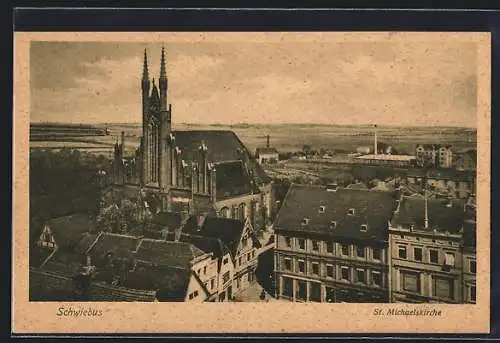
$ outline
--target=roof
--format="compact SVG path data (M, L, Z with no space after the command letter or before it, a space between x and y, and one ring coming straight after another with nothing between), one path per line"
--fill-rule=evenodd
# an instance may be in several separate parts
M405 162L406 161L408 162L416 159L416 156L404 155L380 154L374 155L376 154L370 154L368 155L363 155L356 157L356 159L369 160L376 160L397 161L401 161Z
M208 237L216 238L225 244L231 253L233 258L236 256L238 245L241 239L244 229L244 224L241 220L227 218L217 217L208 217L204 222L201 228L198 232L198 235Z
M41 269L44 270L56 273L63 276L71 277L79 272L83 266L85 261L84 255L62 251L57 250Z
M429 150L439 149L443 147L449 149L453 146L452 145L434 144L419 144L415 147L422 147L427 150L431 149Z
M186 161L198 160L198 149L203 142L207 147L208 161L215 163L238 160L242 158L241 151L248 158L249 164L249 168L252 170L257 182L267 182L270 180L260 165L253 158L244 145L233 131L223 130L191 130L187 131L174 131L176 145L182 150L182 158Z
M274 227L277 232L282 231L318 234L351 239L374 240L383 241L387 240L387 234L388 222L392 216L396 204L392 193L388 192L354 189L339 189L335 191L328 191L323 187L292 184L285 198L275 221ZM363 224L367 225L367 231L360 230ZM349 209L354 209L354 215L349 214ZM307 225L303 219L307 218Z
M71 249L77 244L78 244L83 234L94 229L95 224L88 214L76 214L67 216L55 218L50 220L46 223L49 227L54 237L57 244L60 248L66 248Z
M32 267L41 267L42 263L52 254L53 250L54 249L49 249L42 247L34 246L29 248L29 266Z
M368 187L364 184L360 182L358 183L351 184L346 187L348 189L368 189Z
M427 199L428 226L428 230L435 229L442 232L448 231L450 233L458 233L462 227L464 220L464 201L460 199L452 199L451 206L447 206L449 199ZM425 199L410 197L403 197L400 204L399 209L395 214L390 225L394 227L399 225L404 226L414 225L417 229L425 229Z
M197 258L206 254L194 245L189 243L150 239L142 239L136 252L136 258L145 261L153 263L154 265L163 266L168 266L189 267L191 262Z
M278 152L275 148L269 147L261 147L256 149L256 156L258 156L262 154L278 154Z
M201 235L184 233L180 237L181 242L191 243L199 249L206 253L212 253L215 258L220 258L224 255L229 252L228 248L226 246L220 239L211 237L206 237Z
M428 169L428 178L433 179L444 179L448 180L449 179L466 180L471 181L475 179L476 175L476 171L463 171L452 169L433 169ZM426 170L424 169L416 168L408 171L407 176L410 177L420 177L422 178L426 176Z
M170 212L161 212L153 216L152 221L154 225L159 226L163 228L168 227L166 228L175 229L181 227L182 217L180 213Z
M216 197L219 199L225 198L237 195L247 194L253 191L259 191L253 185L252 187L251 179L242 161L232 161L221 163L216 165Z
M80 253L86 253L96 240L98 236L98 234L92 233L87 232L82 235L81 239L77 245L75 249L75 252Z
M97 241L90 251L90 254L96 257L102 257L109 253L111 253L117 256L129 257L136 249L139 242L139 238L134 236L125 235L110 233L102 233Z
M115 275L119 275L120 279L119 286L131 289L140 290L153 290L157 291L157 298L161 301L184 301L191 276L194 275L191 269L186 267L158 266L152 266L138 262L134 270L129 270L123 271L116 269L108 269L97 274L95 279L106 283L111 283Z

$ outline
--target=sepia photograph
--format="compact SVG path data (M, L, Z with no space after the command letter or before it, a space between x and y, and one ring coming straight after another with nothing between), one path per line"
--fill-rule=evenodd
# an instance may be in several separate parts
M243 303L294 306L292 312L323 304L337 310L349 304L372 304L369 312L392 316L441 317L443 306L459 313L462 306L489 305L489 243L489 222L479 222L481 206L489 206L489 162L481 163L481 156L489 154L489 104L489 83L481 85L481 46L485 41L485 35L407 34L394 32L373 34L309 33L208 34L168 33L102 39L76 35L72 39L25 39L27 77L25 105L26 205L22 244L27 303L58 303L56 316L102 316L102 303L200 303L219 302L231 307Z

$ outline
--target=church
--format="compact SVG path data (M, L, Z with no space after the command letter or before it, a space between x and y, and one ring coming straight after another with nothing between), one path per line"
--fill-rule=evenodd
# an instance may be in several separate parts
M166 212L182 212L201 217L209 215L244 220L248 218L256 229L264 226L271 217L273 202L272 181L233 131L223 130L196 130L178 131L172 130L172 107L168 98L168 82L164 48L161 50L160 75L157 83L149 78L147 51L145 49L141 84L142 112L142 131L139 148L130 157L125 148L127 143L123 131L120 143L115 143L112 167L111 185L108 190L116 201L139 194L147 200L147 205L153 213Z

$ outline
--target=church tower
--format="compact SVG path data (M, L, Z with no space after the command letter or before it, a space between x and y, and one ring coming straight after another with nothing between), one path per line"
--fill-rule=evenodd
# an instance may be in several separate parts
M162 46L161 57L159 85L160 101L159 126L160 145L158 150L159 166L159 188L165 188L172 185L172 149L171 145L175 143L171 136L171 105L167 106L168 82L166 73L165 58L165 50Z
M151 147L151 143L149 140L149 98L150 84L148 70L147 52L145 48L144 53L144 57L143 72L141 84L142 94L142 120L143 124L141 142L142 151L141 154L142 158L141 165L141 184L144 185L149 183L150 179L150 159L149 152Z

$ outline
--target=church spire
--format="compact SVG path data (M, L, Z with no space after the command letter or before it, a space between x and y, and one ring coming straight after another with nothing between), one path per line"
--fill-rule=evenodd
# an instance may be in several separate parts
M165 51L164 46L162 46L161 57L160 74L160 80L166 80L167 76L166 75L165 58Z
M148 66L147 55L147 51L148 50L144 49L144 57L143 70L143 74L142 79L145 80L149 80Z

